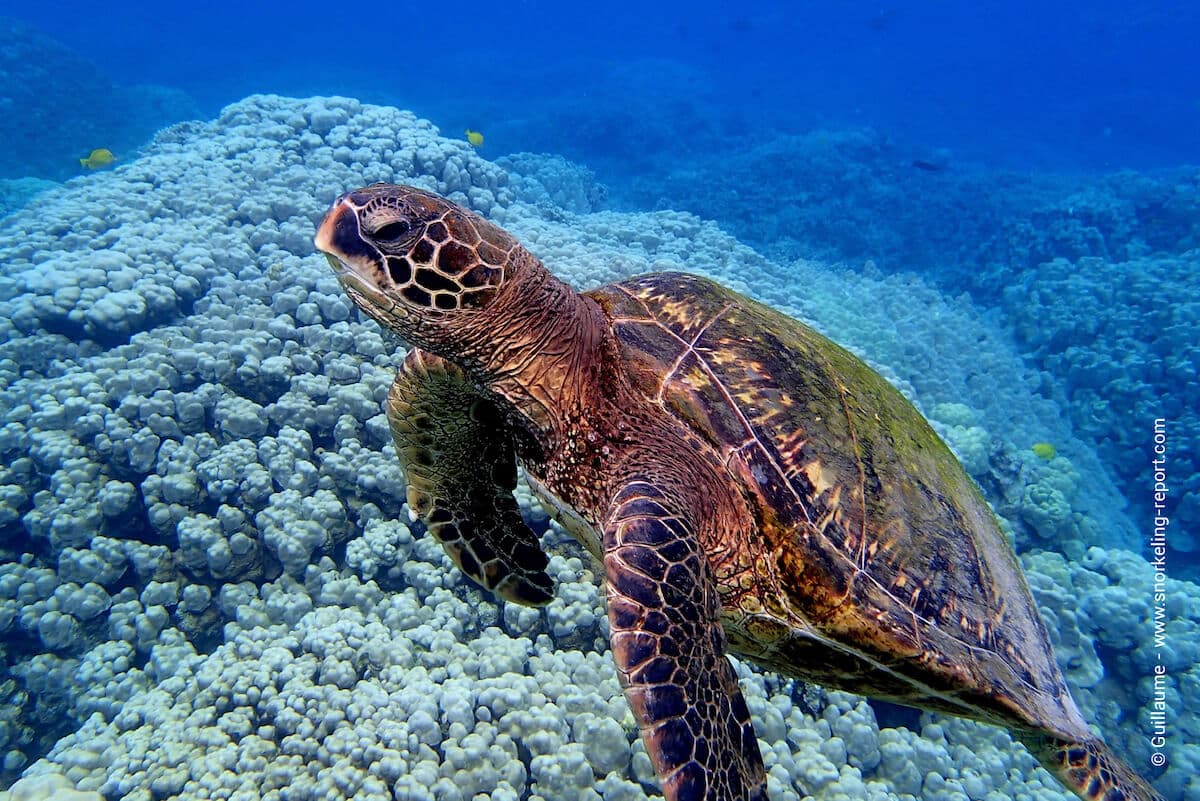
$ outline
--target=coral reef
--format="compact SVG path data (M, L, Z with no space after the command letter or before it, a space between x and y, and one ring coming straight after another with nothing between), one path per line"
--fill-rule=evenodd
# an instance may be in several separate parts
M1193 698L1200 687L1200 613L1195 605L1196 584L1167 578L1157 585L1154 569L1141 558L1125 551L1091 548L1079 560L1069 561L1054 552L1041 552L1025 556L1025 566L1064 671L1086 716L1105 732L1110 743L1131 756L1134 764L1151 765L1152 738L1160 733L1165 742L1161 749L1169 768L1155 783L1166 798L1200 798L1200 720L1184 699ZM1162 697L1164 731L1159 733L1153 716L1157 676ZM1156 622L1161 625L1161 642L1156 640ZM1162 609L1163 617L1156 617L1155 607Z
M589 184L576 168L550 160L521 167L517 178L409 113L337 97L299 101L261 95L228 107L214 122L181 124L159 134L143 156L114 170L73 180L0 222L0 451L0 748L4 778L60 774L78 790L128 798L338 798L389 792L406 799L644 799L655 784L606 652L607 625L595 570L521 490L522 511L554 547L555 600L542 610L502 606L467 583L422 528L406 525L403 484L380 407L404 348L352 309L311 244L313 222L337 191L375 180L415 182L471 205L512 230L564 277L583 287L654 269L698 270L802 315L871 357L934 417L984 484L1007 488L1015 504L1048 488L1064 495L1073 521L1102 519L1120 532L1119 494L1101 480L1068 481L1094 460L1034 392L1038 379L964 298L947 300L918 279L843 274L808 262L779 267L690 213L575 213L556 204ZM856 697L805 687L739 666L777 799L1066 797L1005 732L927 715L915 726L881 724L876 707ZM1123 640L1088 653L1084 616L1110 622L1117 592L1139 599L1146 587L1127 580L1070 621L1066 614L1088 578L1045 560L1031 562L1041 602L1060 618L1065 658L1087 664L1091 706L1111 736L1134 753L1145 724L1115 714L1140 707L1125 683L1098 682L1146 648L1149 631L1126 625ZM1181 630L1173 675L1190 676L1198 659ZM1048 463L1028 449L1036 441L1053 441L1062 456ZM1033 543L1038 526L1011 509L1009 522ZM1146 563L1107 551L1120 576ZM1166 775L1176 788L1188 780L1173 764ZM1101 540L1084 529L1079 549ZM1173 600L1195 589L1179 583Z
M0 792L0 801L104 801L100 793L77 790L71 782L60 774L46 773L18 780L9 790Z
M526 153L516 153L498 158L495 162L507 172L514 190L524 202L532 202L551 212L556 209L581 214L602 210L609 190L598 182L591 170L571 162L559 155Z
M995 299L1016 276L1049 260L1094 257L1117 263L1154 254L1181 254L1200 246L1200 171L1193 167L1150 173L1122 172L1098 175L1063 175L996 171L955 159L951 153L927 154L890 138L885 132L864 128L744 137L732 148L727 137L719 145L691 149L688 158L663 161L653 169L601 174L612 183L616 201L645 208L664 204L716 220L741 239L767 255L784 260L801 257L856 264L872 259L887 271L916 271L937 279L943 286L966 288L984 299ZM914 161L937 167L933 170L916 167Z
M1189 576L1200 576L1200 454L1186 444L1200 441L1200 347L1195 332L1200 320L1200 285L1195 278L1200 249L1173 256L1143 256L1116 262L1090 256L1077 259L1056 258L1027 271L1004 292L1016 334L1042 368L1063 379L1067 407L1075 431L1094 440L1100 456L1128 486L1146 488L1133 496L1148 499L1153 485L1150 448L1155 418L1163 418L1168 438L1166 460L1171 489L1172 548L1189 555Z

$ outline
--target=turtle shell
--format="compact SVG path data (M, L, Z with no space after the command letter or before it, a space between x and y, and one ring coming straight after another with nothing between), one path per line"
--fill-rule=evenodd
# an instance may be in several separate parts
M773 670L871 696L1024 729L1076 734L1088 731L1068 694L1019 563L980 491L924 418L895 388L855 356L799 322L707 280L676 272L638 278L590 292L610 313L633 382L717 450L754 514L754 530L728 532L725 548L745 570L717 570L730 649Z

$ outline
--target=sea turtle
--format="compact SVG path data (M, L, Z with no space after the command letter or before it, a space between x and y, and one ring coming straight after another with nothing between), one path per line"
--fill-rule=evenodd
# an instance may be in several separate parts
M902 395L855 356L793 319L703 278L675 272L646 275L581 294L559 280L511 235L480 216L435 194L409 187L377 184L343 194L327 212L315 237L348 296L367 314L414 345L386 400L391 430L407 478L407 502L466 575L508 601L537 606L553 597L547 558L513 498L518 462L550 511L604 566L612 651L621 682L668 801L766 799L764 768L750 716L727 652L780 673L911 706L980 720L1012 729L1065 785L1086 799L1146 801L1160 797L1091 732L1068 692L1019 564L980 492L942 441Z

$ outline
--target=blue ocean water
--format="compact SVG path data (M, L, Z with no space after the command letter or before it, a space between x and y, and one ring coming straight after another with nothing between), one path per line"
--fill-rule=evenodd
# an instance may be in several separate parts
M1005 166L1065 169L1162 167L1194 162L1200 131L1200 108L1194 83L1200 58L1192 46L1200 15L1194 3L1151 2L1131 11L1125 4L1085 3L762 3L746 10L679 2L572 5L537 0L508 4L466 3L449 13L404 2L359 12L318 3L186 5L168 12L139 3L24 5L6 11L35 25L97 65L112 80L121 84L160 83L188 91L206 114L252 92L343 95L410 108L453 131L468 124L487 129L497 153L547 149L577 157L629 158L620 148L640 141L638 129L604 135L577 122L588 119L620 121L622 112L642 110L658 118L643 125L667 131L677 147L675 161L693 151L715 151L729 134L762 138L819 127L871 126L905 143L951 149L957 158Z
M187 693L188 675L216 675L221 647L272 666L271 641L320 662L318 687L375 677L360 646L331 646L299 622L338 607L404 633L403 648L455 652L420 626L436 622L489 658L527 637L510 674L534 673L554 649L584 654L546 674L587 675L604 644L602 614L582 561L559 567L580 583L538 620L478 598L460 619L429 600L470 590L432 576L441 558L418 529L385 528L401 502L356 474L396 471L375 414L385 385L388 340L352 343L360 362L337 363L352 313L312 272L311 223L334 194L370 179L411 177L392 157L429 132L415 121L336 102L242 101L255 94L348 99L405 110L436 125L444 138L408 161L419 178L498 217L580 285L670 266L706 271L813 322L869 359L921 406L982 486L1022 554L1065 671L1090 720L1170 798L1199 799L1200 721L1183 703L1200 688L1195 582L1200 578L1200 114L1200 8L1191 3L763 3L746 10L694 3L366 5L220 3L177 7L72 3L0 5L0 245L1 358L0 599L3 783L48 755L79 787L117 798L158 780L155 797L192 797L203 777L170 778L171 754L138 770L121 736L154 718L153 692ZM947 750L987 738L889 709L823 698L825 725L821 758L862 778L861 797L982 797L1002 780L976 785L950 761L925 766L955 786L916 782L889 758L908 731ZM564 688L560 723L509 723L563 763L537 763L524 740L503 765L512 797L572 798L567 745L582 747L606 798L635 798L657 785L597 743ZM411 723L399 773L414 788L426 781L424 747L440 750L437 777L455 783L454 701L438 700L430 728ZM854 791L827 778L784 711L793 749L791 794L821 798ZM273 734L253 760L296 755L323 737L259 707ZM211 149L234 165L222 193L196 198L186 170ZM148 377L120 371L166 360L174 340L218 343ZM758 716L783 708L803 692L767 682ZM271 334L258 350L212 329L224 321ZM448 700L444 663L407 682ZM116 164L91 171L79 163L96 147L114 151ZM112 739L109 758L79 756L86 738ZM478 609L514 640L486 641ZM262 291L271 322L236 301ZM1155 745L1157 701L1168 710L1166 745ZM423 604L387 610L378 588ZM1170 621L1170 646L1155 644L1154 615ZM370 388L358 406L329 382ZM320 162L304 134L323 138L333 163ZM177 234L197 214L204 234ZM1161 701L1153 665L1167 665ZM356 778L338 792L371 794ZM465 130L482 132L482 147L466 145ZM223 695L210 708L242 707Z

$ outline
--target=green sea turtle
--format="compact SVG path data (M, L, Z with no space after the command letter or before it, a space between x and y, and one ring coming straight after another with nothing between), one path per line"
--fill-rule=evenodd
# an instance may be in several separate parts
M518 461L552 514L604 564L612 650L621 682L668 801L765 799L764 768L750 716L727 652L780 673L878 698L996 724L1013 730L1065 785L1086 799L1146 801L1160 797L1090 731L1068 692L1019 564L978 488L914 407L859 359L800 323L703 278L679 273L651 274L581 294L557 279L506 231L448 200L411 187L377 184L340 196L315 235L350 299L379 323L414 344L389 394L386 410L407 480L407 501L467 576L508 601L537 606L553 596L547 558L513 498Z

